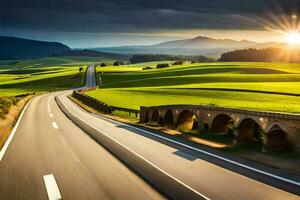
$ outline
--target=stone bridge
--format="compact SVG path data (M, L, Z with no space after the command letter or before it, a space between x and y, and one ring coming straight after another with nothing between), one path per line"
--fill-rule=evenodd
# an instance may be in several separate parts
M165 106L141 107L140 119L141 123L156 123L160 126L164 126L178 130L194 130L200 132L207 132L220 135L227 134L231 135L235 144L239 144L254 141L262 142L263 151L280 151L290 149L300 152L300 115L285 114L277 113L253 111L236 109L220 108L216 107L189 105L169 105Z

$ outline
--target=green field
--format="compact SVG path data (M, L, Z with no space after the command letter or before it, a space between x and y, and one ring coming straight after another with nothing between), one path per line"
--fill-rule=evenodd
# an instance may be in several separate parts
M18 61L2 61L0 64L0 97L7 96L13 96L30 92L35 92L52 91L66 89L83 85L84 83L84 72L88 64L96 62L97 60L89 58L76 58L54 57L47 58L35 59L30 60ZM80 73L79 72L79 66L81 66L85 69Z
M114 66L102 67L98 67L96 71L101 72L102 88L95 91L91 91L86 94L99 99L111 105L129 108L139 109L140 106L179 104L209 105L234 108L283 112L300 113L300 96L296 96L300 91L300 65L296 64L268 63L206 63L188 64L161 69L142 70L143 67L148 66L154 67L157 63L153 62L133 65L113 67ZM275 93L273 94L267 94L262 92ZM279 92L288 94L275 94Z
M112 62L114 61L110 59L108 60L102 58L88 57L46 57L42 58L25 60L20 60L0 61L0 69L8 69L6 68L13 69L18 69L35 68L39 68L59 65L60 66L67 66L89 64L104 62Z

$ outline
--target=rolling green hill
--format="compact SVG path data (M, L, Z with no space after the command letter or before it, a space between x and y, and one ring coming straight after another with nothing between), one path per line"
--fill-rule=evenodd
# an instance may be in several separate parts
M67 46L63 44L56 42L48 42L33 40L18 38L12 37L8 37L0 36L0 60L19 59L25 59L42 57L49 56L60 53L70 50L71 49Z
M195 104L220 106L224 107L284 112L300 113L300 68L298 64L266 63L224 63L220 62L212 63L188 64L161 69L142 70L143 67L148 66L154 67L157 63L154 62L150 63L137 64L133 66L105 67L99 67L96 71L101 72L102 88L95 91L91 91L86 94L90 95L112 105L137 109L141 106L145 106L169 104Z
M44 58L28 60L8 62L4 62L0 64L0 96L13 96L25 93L31 92L35 92L52 91L66 89L83 85L84 83L84 70L79 74L79 67L84 67L85 69L88 64L96 62L97 60L93 58L80 58L50 57L48 58Z

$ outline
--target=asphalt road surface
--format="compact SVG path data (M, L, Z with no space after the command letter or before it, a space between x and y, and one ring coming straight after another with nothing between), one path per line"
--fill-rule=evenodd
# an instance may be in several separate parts
M60 195L63 199L80 199L84 200L91 199L165 199L162 195L155 190L147 183L135 174L93 140L84 132L72 123L61 111L54 100L54 94L49 94L36 97L29 104L20 122L12 140L0 163L0 200L26 199L31 200L48 199L48 195L44 178L45 175L52 174L55 179L59 189ZM94 75L87 77L87 82L89 87L95 83ZM93 74L93 70L91 67L87 74Z
M54 99L56 95L68 111L88 125L96 129L99 133L121 145L172 178L199 195L199 199L214 199L242 200L250 199L277 200L300 199L297 195L278 188L259 180L260 174L246 170L239 173L233 168L239 168L229 163L229 168L211 160L209 155L194 150L178 143L169 141L162 137L157 137L148 131L110 120L103 117L90 114L71 101L67 96L72 91L64 91L38 96L33 99L25 110L11 137L0 154L0 199L76 199L164 199L165 197L127 167L81 129L68 119L58 106ZM94 67L90 66L87 72L86 87L95 87L95 78ZM300 189L297 179L294 185L287 182L286 185L293 185L294 190ZM285 186L285 182L271 177L270 182L282 181Z

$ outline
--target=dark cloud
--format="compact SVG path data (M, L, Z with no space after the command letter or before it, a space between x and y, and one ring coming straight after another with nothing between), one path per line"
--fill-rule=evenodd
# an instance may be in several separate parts
M260 23L262 18L268 20L268 17L273 14L280 15L290 15L293 13L298 13L300 5L300 0L0 0L0 35L1 29L35 31L58 32L101 33L140 32L163 30L194 29L258 29L263 27Z
M62 31L121 31L129 29L125 31L136 31L139 29L171 29L194 28L215 28L219 29L226 28L251 28L256 26L250 18L272 11L279 12L296 12L300 1L294 0L213 0L126 0L50 0L1 0L0 9L0 26L25 28L30 29L36 29Z

